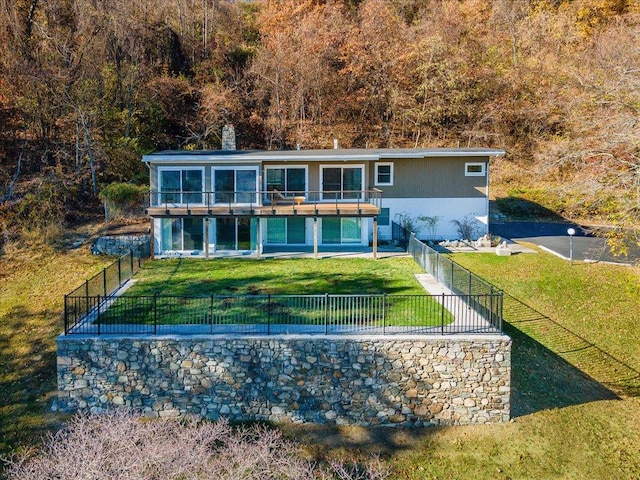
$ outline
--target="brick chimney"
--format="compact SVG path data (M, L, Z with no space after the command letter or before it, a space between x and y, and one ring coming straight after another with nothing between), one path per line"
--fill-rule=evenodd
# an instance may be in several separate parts
M222 136L221 149L227 151L236 150L236 142L235 131L233 125L225 125L222 130Z

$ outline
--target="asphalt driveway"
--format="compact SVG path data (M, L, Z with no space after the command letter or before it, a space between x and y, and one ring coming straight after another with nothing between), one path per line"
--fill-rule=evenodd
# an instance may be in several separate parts
M580 261L626 263L640 263L640 248L633 249L628 256L614 256L606 243L605 239L591 235L586 228L576 224L543 222L513 222L495 223L491 222L490 227L490 232L495 235L516 241L520 240L532 243L563 257L570 258L570 237L566 231L570 228L574 228L576 233L573 237L573 258Z

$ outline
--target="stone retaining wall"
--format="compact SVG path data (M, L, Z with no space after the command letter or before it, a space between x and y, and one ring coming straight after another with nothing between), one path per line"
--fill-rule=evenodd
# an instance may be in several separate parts
M510 409L510 357L511 341L507 336L425 337L288 336L260 337L91 337L72 335L58 338L58 378L60 407L66 411L85 410L100 412L118 406L127 406L144 411L150 418L192 414L215 419L222 416L235 420L258 420L367 425L454 425L508 421Z
M145 258L150 257L150 235L119 235L115 236L103 236L98 238L92 247L93 254L102 254L114 256L119 256L127 254L133 250L135 256Z

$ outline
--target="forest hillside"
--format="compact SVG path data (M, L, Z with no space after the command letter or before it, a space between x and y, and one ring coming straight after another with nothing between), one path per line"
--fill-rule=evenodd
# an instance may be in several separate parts
M223 125L233 123L241 149L331 148L335 137L342 147L501 147L508 155L491 166L493 196L525 200L524 205L538 204L564 217L617 227L616 233L638 225L640 194L640 5L632 0L278 0L252 1L190 0L1 0L0 7L0 243L14 241L27 234L49 238L88 213L100 211L99 193L112 182L146 183L148 173L139 159L142 154L163 149L217 149ZM505 210L518 203L503 202Z

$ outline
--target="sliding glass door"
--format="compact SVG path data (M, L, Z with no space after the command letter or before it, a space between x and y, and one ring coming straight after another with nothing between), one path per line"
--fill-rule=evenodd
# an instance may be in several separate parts
M255 204L257 199L258 185L258 167L236 167L232 168L224 167L215 167L213 170L213 186L215 203L238 204Z
M252 251L257 249L257 219L246 217L240 217L238 218L217 218L215 221L215 227L216 251Z
M199 252L203 250L204 246L204 223L202 218L188 218L165 218L161 219L161 248L162 252L174 251L177 252Z
M331 199L357 199L362 198L364 187L363 181L364 179L364 166L358 165L356 166L321 166L322 198L326 200Z

